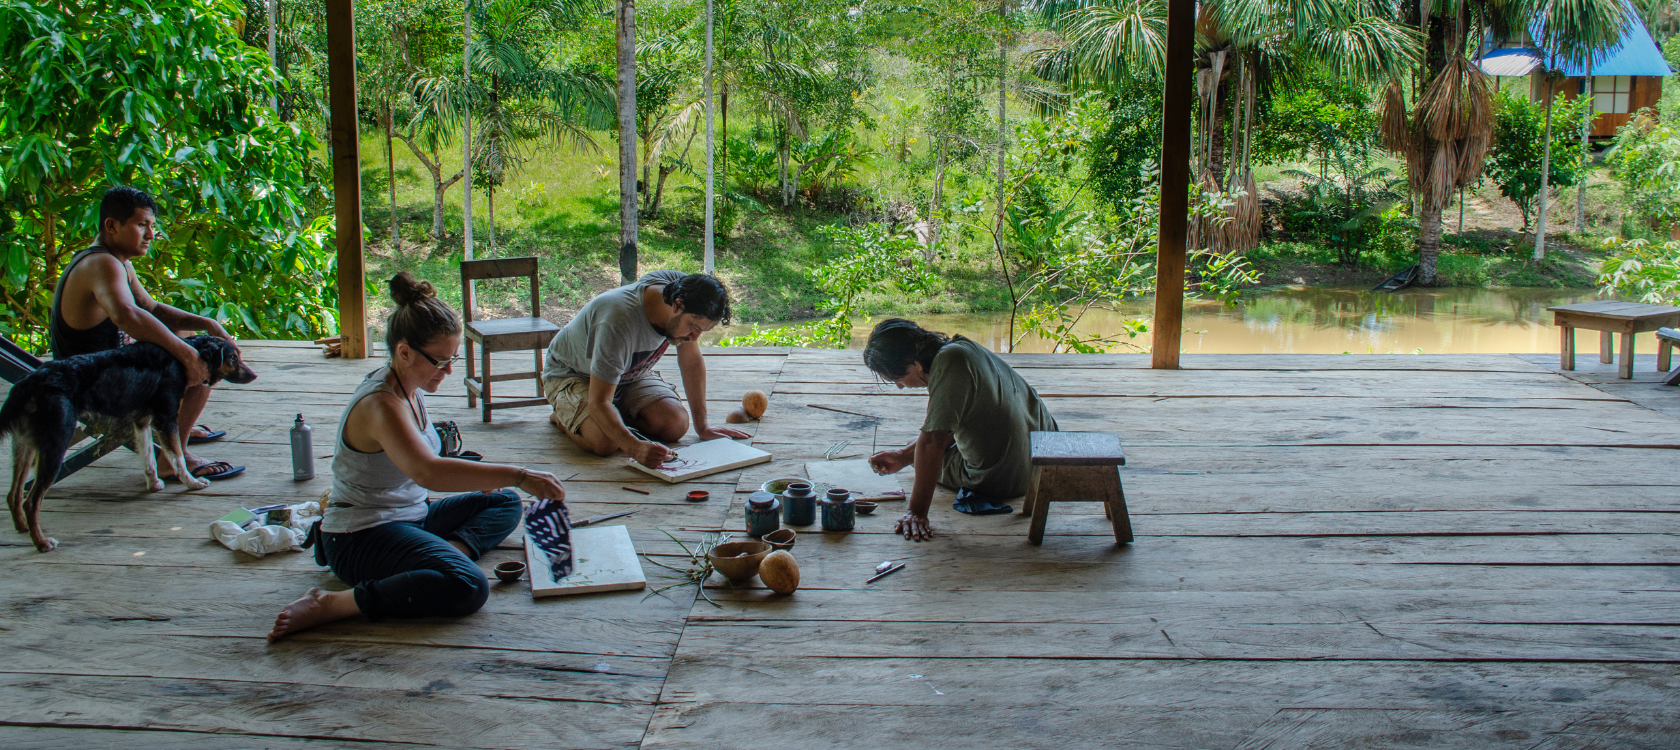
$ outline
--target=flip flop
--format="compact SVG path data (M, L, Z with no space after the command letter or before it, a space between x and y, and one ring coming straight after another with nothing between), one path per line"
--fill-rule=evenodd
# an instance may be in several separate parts
M246 470L246 466L234 466L224 461L213 461L201 465L191 470L192 474L197 478L215 481L230 478L241 474ZM179 483L179 478L172 475L162 479L167 483ZM227 467L210 473L199 473L208 468L218 467Z
M226 436L227 432L224 430L213 430L204 424L200 424L196 427L203 430L207 433L202 436L193 435L189 436L188 445L195 445L215 441Z
M975 515L987 515L1013 513L1012 506L1003 504L990 497L983 495L968 488L961 488L958 492L953 505L954 509L966 514Z

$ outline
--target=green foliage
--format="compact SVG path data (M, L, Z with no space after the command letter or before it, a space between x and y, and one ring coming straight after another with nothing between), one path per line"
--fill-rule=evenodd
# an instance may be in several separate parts
M1116 209L1132 199L1144 185L1141 176L1146 164L1159 162L1160 156L1162 87L1156 80L1128 77L1107 97L1108 126L1092 140L1090 174L1093 193L1096 199Z
M1680 241L1668 241L1657 244L1644 239L1625 240L1613 237L1604 241L1604 248L1614 253L1604 264L1598 281L1604 294L1636 299L1647 304L1673 305L1680 302Z
M1309 170L1284 170L1282 174L1301 180L1301 191L1297 194L1277 193L1275 213L1285 232L1296 238L1312 238L1334 249L1341 264L1351 267L1358 264L1361 252L1377 240L1384 226L1383 214L1404 198L1402 178L1386 167L1373 167L1370 158L1371 149L1367 147L1332 150L1314 148Z
M1608 158L1613 174L1623 181L1629 218L1655 232L1667 232L1680 225L1680 131L1673 123L1653 123L1648 117L1638 116L1622 129Z
M262 51L239 42L233 27L244 7L229 0L128 0L117 7L77 2L46 4L0 0L0 57L9 63L0 76L0 230L0 268L6 305L0 311L0 331L43 349L48 306L62 263L96 237L99 195L112 184L129 184L149 191L159 200L161 236L134 265L142 283L160 300L221 321L231 332L274 338L309 338L335 329L334 255L327 246L332 226L321 185L327 182L311 152L319 144L295 124L279 122L266 104L277 83Z
M755 324L749 333L719 341L718 346L794 346L843 348L850 343L854 305L863 294L884 289L913 293L926 291L931 280L931 270L923 260L918 243L908 234L891 234L882 224L873 223L857 228L821 226L816 232L842 252L837 258L812 270L808 277L827 297L817 305L820 310L830 313L830 317L820 321L782 328L762 329Z
M1516 204L1523 215L1524 231L1530 227L1540 189L1541 169L1545 144L1545 107L1513 88L1500 93L1496 102L1494 134L1485 169L1487 175L1500 189L1501 193ZM1573 187L1584 177L1581 131L1591 104L1590 97L1578 97L1572 100L1555 99L1552 109L1552 139L1548 185L1558 187Z
M1368 159L1375 145L1379 114L1368 88L1328 75L1307 75L1279 87L1275 95L1265 102L1261 115L1261 124L1254 134L1253 148L1256 160L1261 164L1326 159L1333 154L1348 154L1355 158Z

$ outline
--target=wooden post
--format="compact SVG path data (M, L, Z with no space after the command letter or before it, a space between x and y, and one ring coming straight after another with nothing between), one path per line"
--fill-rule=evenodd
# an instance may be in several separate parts
M327 35L331 147L336 225L337 281L342 357L353 359L365 358L367 354L358 126L356 121L357 89L355 66L355 32L352 0L325 0Z
M1160 210L1152 364L1155 369L1178 369L1181 340L1190 176L1189 167L1191 125L1193 50L1196 0L1169 0L1166 57L1164 80Z

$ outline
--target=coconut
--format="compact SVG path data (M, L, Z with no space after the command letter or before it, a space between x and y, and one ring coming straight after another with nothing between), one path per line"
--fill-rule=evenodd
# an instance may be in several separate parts
M732 424L738 424L750 421L750 418L745 410L740 408L736 408L729 413L726 417L726 422Z
M753 390L745 393L742 402L746 414L753 419L758 419L766 412L768 405L768 395L762 391Z
M799 569L795 558L786 550L777 550L764 558L760 565L758 573L765 585L777 593L790 594L797 590L800 578Z

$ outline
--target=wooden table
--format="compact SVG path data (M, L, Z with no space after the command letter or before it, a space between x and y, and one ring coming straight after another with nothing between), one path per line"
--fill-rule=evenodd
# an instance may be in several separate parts
M1581 328L1600 331L1600 356L1603 363L1613 362L1613 335L1622 334L1621 361L1618 371L1619 378L1631 379L1633 371L1635 334L1680 325L1680 307L1607 300L1549 307L1555 316L1554 322L1561 330L1561 367L1565 370L1575 370L1575 328ZM1663 344L1659 347L1657 370L1667 372L1670 364L1671 347Z

